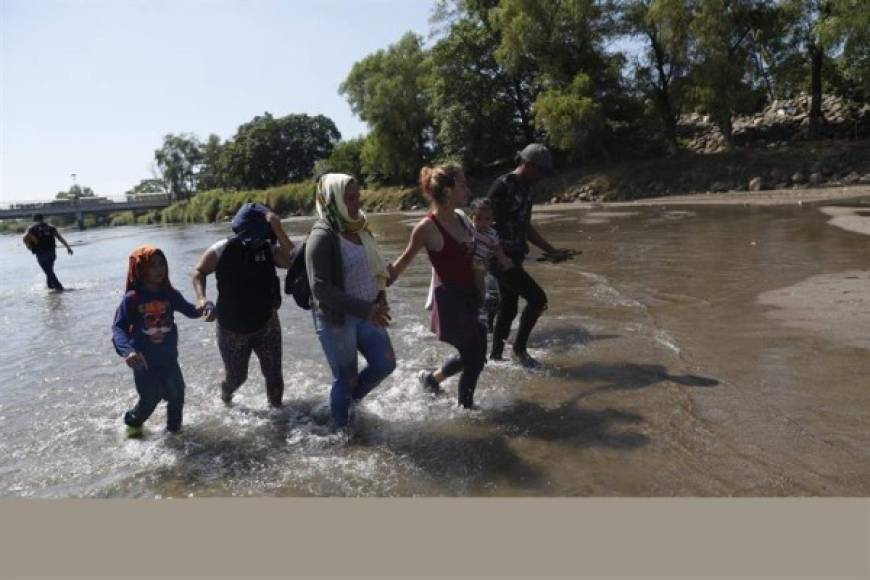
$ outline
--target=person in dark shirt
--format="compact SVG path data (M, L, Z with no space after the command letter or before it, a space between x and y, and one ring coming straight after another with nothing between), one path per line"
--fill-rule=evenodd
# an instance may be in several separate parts
M282 372L282 341L281 328L277 311L281 304L280 284L275 267L288 268L293 246L281 224L280 217L263 204L247 203L240 208L232 223L233 235L214 244L204 252L193 273L193 285L198 305L207 308L207 321L217 320L217 342L225 370L225 377L221 385L221 398L226 405L231 404L234 393L247 379L249 362L252 352L258 357L264 377L268 402L274 408L282 408L284 387ZM206 279L213 272L216 278L218 294L216 309L206 300Z
M490 272L498 281L501 300L494 327L490 359L502 361L504 345L518 310L518 301L520 297L526 300L513 346L514 359L526 368L536 368L540 364L526 352L528 338L541 313L547 309L547 295L522 266L529 249L529 241L550 255L562 255L569 251L555 248L541 236L531 223L533 197L531 188L553 170L551 152L542 144L530 144L518 154L518 166L511 172L496 179L488 193L494 212L494 226L506 255L513 261L516 267L507 269L493 267Z
M173 314L176 310L190 318L201 317L205 308L198 308L189 302L170 284L165 256L158 248L146 245L135 249L130 255L125 295L116 312L113 327L113 344L116 351L134 371L134 381L139 397L137 404L124 415L128 436L133 438L142 436L142 426L162 399L167 400L167 431L175 433L181 428L185 385L178 361L178 336Z
M42 214L35 214L33 218L35 223L30 226L26 232L24 238L25 246L36 256L38 263L46 275L47 286L50 290L63 291L64 289L54 272L54 265L56 258L56 240L60 241L66 248L69 255L73 255L73 250L53 225L44 222Z

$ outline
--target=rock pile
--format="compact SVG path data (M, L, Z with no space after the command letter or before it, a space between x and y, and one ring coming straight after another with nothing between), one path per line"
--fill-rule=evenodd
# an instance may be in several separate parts
M733 121L733 138L737 146L771 149L786 145L791 140L806 138L809 126L810 95L803 94L793 99L774 100L762 111L753 115L735 117ZM833 95L825 95L822 100L823 121L820 129L823 136L840 139L854 139L870 137L870 104L855 103ZM693 113L681 116L678 126L678 132L689 150L700 153L715 153L725 148L724 137L709 116Z

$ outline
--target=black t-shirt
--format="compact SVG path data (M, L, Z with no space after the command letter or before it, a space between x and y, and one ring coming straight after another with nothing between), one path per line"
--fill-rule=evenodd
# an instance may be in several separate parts
M249 333L261 330L269 320L273 312L281 303L280 285L273 260L271 244L266 244L253 248L244 245L240 240L232 238L225 243L214 244L213 248L219 256L215 274L217 279L218 299L217 305L218 323L225 329L239 333Z
M498 235L502 246L506 254L512 258L521 258L528 253L527 235L532 213L532 197L530 186L514 172L498 177L490 188L488 195L493 207L494 227Z
M35 253L54 253L56 249L56 238L57 232L56 228L43 222L31 225L28 229L27 233L35 236L38 240L36 246L31 250Z

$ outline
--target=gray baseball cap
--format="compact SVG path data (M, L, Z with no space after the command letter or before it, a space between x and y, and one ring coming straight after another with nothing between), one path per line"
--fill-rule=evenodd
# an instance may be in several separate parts
M533 143L526 146L523 150L519 152L519 156L522 161L533 164L546 173L553 173L553 168L552 155L548 148L542 144L538 143Z

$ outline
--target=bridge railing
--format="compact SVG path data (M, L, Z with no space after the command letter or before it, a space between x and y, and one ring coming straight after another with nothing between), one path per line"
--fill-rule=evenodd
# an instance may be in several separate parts
M139 203L169 204L170 200L169 194L138 194L129 196L106 196L84 197L75 200L71 199L53 200L18 200L0 201L0 210L30 210L34 211L51 208L63 209L68 208L91 208L101 206L109 206L114 204L135 205Z

